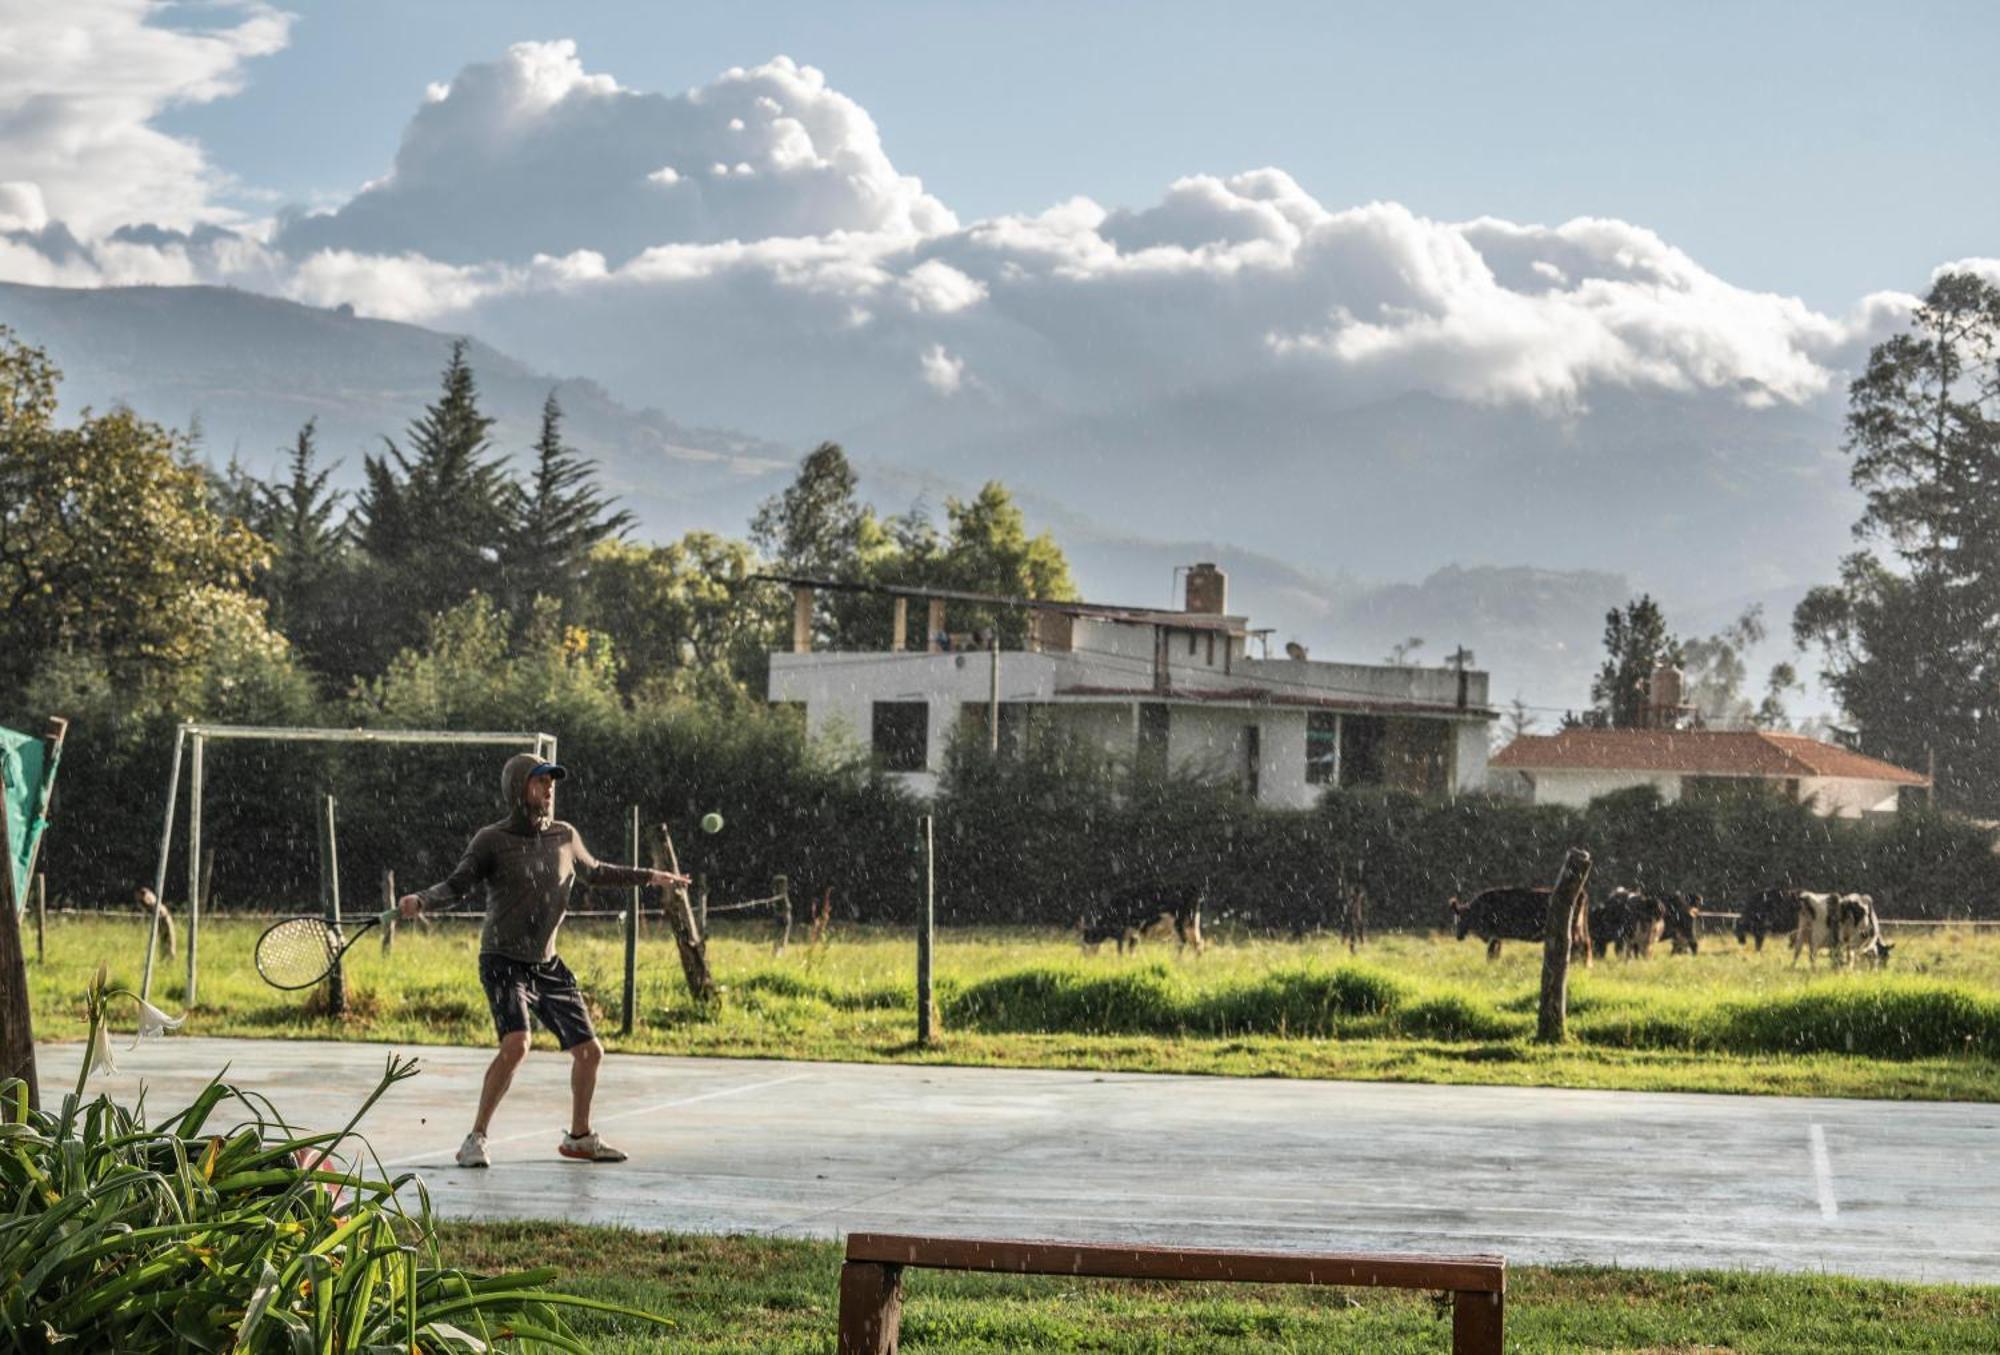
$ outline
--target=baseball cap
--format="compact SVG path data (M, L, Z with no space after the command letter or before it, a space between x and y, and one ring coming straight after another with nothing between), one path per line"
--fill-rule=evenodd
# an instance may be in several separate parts
M566 778L567 772L565 768L559 764L551 762L540 762L533 767L528 774L529 778L540 775L549 775L553 779L558 781Z

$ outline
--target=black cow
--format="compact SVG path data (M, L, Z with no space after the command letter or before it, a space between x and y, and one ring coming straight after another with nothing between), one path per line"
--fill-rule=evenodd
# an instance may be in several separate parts
M1703 900L1699 894L1683 894L1675 893L1660 896L1665 909L1664 934L1671 942L1673 951L1676 955L1684 949L1691 954L1699 953L1700 918Z
M1094 950L1105 941L1114 941L1121 955L1129 947L1135 950L1144 931L1170 919L1182 949L1192 946L1198 955L1206 948L1200 931L1202 891L1189 887L1171 887L1162 889L1135 888L1122 891L1086 911L1078 922L1081 946Z
M1453 897L1449 902L1457 940L1473 934L1486 941L1489 961L1498 958L1502 940L1538 941L1544 939L1551 888L1543 886L1489 888L1466 902ZM1571 953L1580 956L1587 967L1592 958L1588 893L1581 894L1572 920Z
M1754 935L1756 950L1761 951L1767 935L1792 934L1799 928L1800 890L1769 887L1741 905L1733 933L1740 945Z
M1614 945L1625 959L1650 955L1651 944L1666 931L1668 913L1667 904L1660 898L1650 897L1622 887L1615 890L1597 905L1590 920L1590 930L1594 953L1600 957L1608 955Z

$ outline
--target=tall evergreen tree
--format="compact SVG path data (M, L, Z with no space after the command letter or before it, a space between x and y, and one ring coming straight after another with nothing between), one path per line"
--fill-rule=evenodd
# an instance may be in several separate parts
M284 478L257 484L252 523L274 548L274 560L258 588L268 602L273 625L295 643L310 665L326 678L339 681L351 676L345 653L363 619L376 610L357 595L351 537L339 515L346 495L327 486L335 467L319 466L316 420L309 420L298 432Z
M1682 645L1668 632L1660 605L1648 595L1642 595L1621 609L1615 608L1607 613L1604 635L1606 658L1591 689L1597 723L1619 728L1640 727L1644 722L1650 679L1655 668L1663 664L1679 665L1682 661Z
M533 448L535 461L527 483L512 498L513 519L501 558L506 598L517 619L524 618L537 595L554 598L567 604L575 602L593 550L602 542L622 537L636 521L629 511L614 508L596 480L596 464L565 443L561 431L562 410L552 389L543 406L540 434Z
M1911 318L1910 330L1874 346L1863 374L1850 384L1846 449L1853 457L1851 480L1868 497L1855 534L1888 547L1893 562L1864 549L1843 560L1839 583L1813 589L1793 613L1794 638L1821 648L1822 678L1858 730L1861 750L1918 770L1935 758L1938 803L1984 814L2000 813L2000 288L1972 274L1940 275Z
M408 619L389 638L395 646L418 639L425 617L448 610L473 591L494 595L500 590L499 559L510 529L513 486L499 458L492 454L490 433L494 420L480 411L474 375L466 359L467 341L454 341L438 399L409 427L404 448L385 438L385 455L364 459L364 484L355 511L355 536L400 601L395 614Z

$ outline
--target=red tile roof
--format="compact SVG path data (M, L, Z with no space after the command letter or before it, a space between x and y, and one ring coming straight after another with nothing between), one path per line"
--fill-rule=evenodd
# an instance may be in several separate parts
M1551 735L1521 735L1491 759L1490 767L1506 770L1608 770L1777 778L1820 777L1883 781L1915 786L1929 785L1926 777L1889 763L1802 735L1755 731L1695 731L1575 729Z

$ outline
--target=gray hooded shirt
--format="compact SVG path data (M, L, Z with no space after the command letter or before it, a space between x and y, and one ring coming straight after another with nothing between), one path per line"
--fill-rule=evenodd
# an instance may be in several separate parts
M554 942L576 883L602 888L642 885L651 877L646 869L600 863L590 853L573 825L547 817L534 817L524 799L530 771L541 762L535 754L523 753L508 759L501 772L502 801L510 810L508 818L477 830L448 879L421 892L427 904L446 904L466 896L483 883L485 894L485 913L479 951L527 963L543 963L555 957Z

